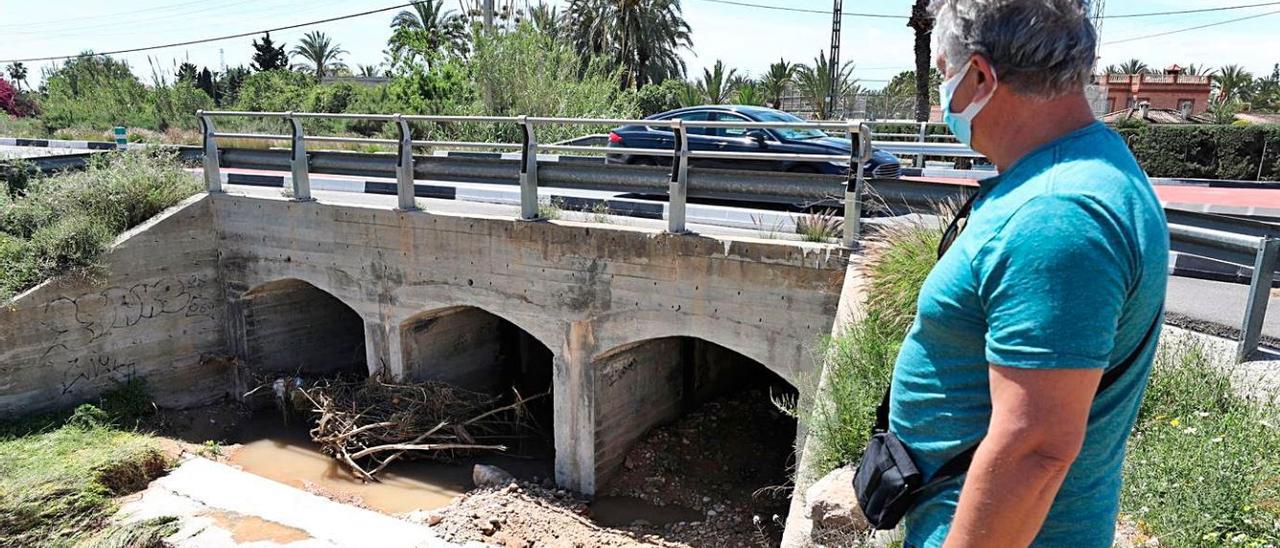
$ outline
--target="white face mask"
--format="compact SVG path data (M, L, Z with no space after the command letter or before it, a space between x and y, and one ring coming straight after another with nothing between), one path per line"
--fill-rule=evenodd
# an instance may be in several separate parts
M960 72L943 82L940 88L942 106L943 120L958 140L968 146L972 146L972 122L993 96L998 83L993 80L993 89L986 97L972 102L961 112L953 113L951 106L955 91L974 64L971 59ZM992 73L994 78L994 69Z

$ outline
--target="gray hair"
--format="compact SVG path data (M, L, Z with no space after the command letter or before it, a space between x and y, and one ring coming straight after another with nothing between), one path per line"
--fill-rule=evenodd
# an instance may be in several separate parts
M935 20L934 32L939 50L944 56L950 70L958 70L974 54L980 54L992 64L1000 84L1018 93L1045 98L1051 98L1082 90L1091 77L1096 60L1097 36L1082 0L934 0L930 8Z

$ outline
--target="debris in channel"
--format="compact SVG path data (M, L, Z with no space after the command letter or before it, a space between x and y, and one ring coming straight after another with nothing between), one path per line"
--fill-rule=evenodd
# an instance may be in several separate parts
M322 449L358 477L372 482L391 463L408 458L432 458L445 460L478 453L507 451L503 443L525 432L533 432L536 426L526 407L527 403L548 394L525 397L513 389L510 395L491 395L467 390L439 382L397 384L385 382L380 379L319 379L306 383L296 377L270 381L278 402L298 411L310 414L313 420L310 436Z

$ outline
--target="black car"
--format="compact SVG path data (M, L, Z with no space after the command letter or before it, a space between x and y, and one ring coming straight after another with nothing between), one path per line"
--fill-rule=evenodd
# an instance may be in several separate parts
M849 139L833 137L818 129L794 128L743 129L742 128L687 128L689 149L738 152L766 152L819 155L849 155L853 145ZM645 118L651 120L773 122L803 122L800 118L785 112L764 107L732 105L710 105L677 109ZM850 167L847 162L779 160L759 160L691 158L689 165L699 167L845 175ZM673 132L667 127L628 125L614 129L609 135L608 147L672 150L674 143ZM900 161L891 154L873 149L873 155L864 167L867 177L896 178L900 176ZM608 154L605 162L640 165L670 165L670 157L622 154Z

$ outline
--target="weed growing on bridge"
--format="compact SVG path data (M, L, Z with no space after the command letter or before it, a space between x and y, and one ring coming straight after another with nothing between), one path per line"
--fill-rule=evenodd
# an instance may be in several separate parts
M875 235L868 237L868 255L864 271L869 279L868 298L861 317L852 323L843 334L829 340L822 355L827 357L824 398L801 415L813 440L812 477L820 477L836 467L855 460L865 446L876 408L888 383L900 344L913 320L917 295L925 277L936 261L935 248L945 226L921 223L891 225Z
M802 236L805 241L814 242L825 242L841 236L843 229L843 219L832 208L802 215L796 219L796 231Z
M199 182L184 171L173 153L157 151L131 151L97 155L85 171L35 179L19 188L7 180L0 182L0 283L0 300L5 300L47 278L69 272L91 270L97 263L97 258L118 234L141 223L199 191Z
M142 489L170 465L156 438L123 429L118 425L135 419L124 415L113 415L94 405L85 404L61 421L48 416L0 426L0 546L64 546L109 541L109 545L151 546L155 543L123 544L115 542L126 538L136 541L161 538L173 532L172 520L158 520L126 527L102 527L116 510L115 498ZM134 395L122 395L116 405L131 400Z

